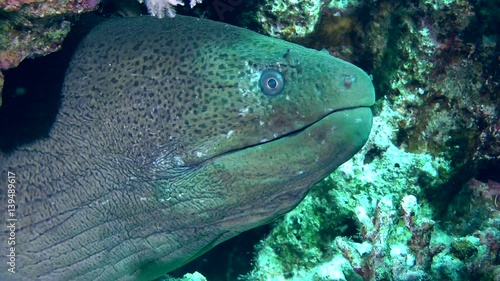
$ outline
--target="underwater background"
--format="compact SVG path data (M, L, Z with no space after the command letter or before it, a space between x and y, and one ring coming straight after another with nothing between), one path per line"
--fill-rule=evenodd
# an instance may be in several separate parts
M251 230L223 243L187 265L173 272L162 280L254 281L261 280L500 280L500 124L498 106L500 99L500 1L492 0L336 1L304 0L255 1L237 0L193 1L174 7L177 1L152 0L141 3L131 0L77 0L0 0L0 88L3 84L0 112L0 149L6 150L48 133L57 111L62 80L73 50L85 34L103 18L136 16L149 13L162 17L172 16L176 13L207 18L239 26L315 49L325 49L333 55L357 65L372 76L377 95L373 127L368 141L361 151L316 186L294 210L269 225Z

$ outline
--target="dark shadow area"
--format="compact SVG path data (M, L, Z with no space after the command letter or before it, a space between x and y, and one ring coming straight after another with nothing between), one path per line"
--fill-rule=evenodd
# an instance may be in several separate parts
M201 256L180 268L169 273L173 277L179 278L188 273L192 273L196 271L200 273L210 281L233 281L238 280L238 276L249 273L253 268L252 262L255 256L255 246L268 235L273 225L268 224L247 231L235 237L220 244Z
M500 160L494 159L493 159L489 161L480 161L478 167L478 172L476 178L478 180L484 182L492 181L496 182L500 182Z
M64 42L61 50L52 54L34 59L25 59L18 67L5 71L5 82L2 97L3 103L0 109L0 151L8 152L20 145L26 144L48 136L51 127L56 117L61 99L61 91L65 73L72 55L81 39L103 18L91 14L83 16L74 26Z

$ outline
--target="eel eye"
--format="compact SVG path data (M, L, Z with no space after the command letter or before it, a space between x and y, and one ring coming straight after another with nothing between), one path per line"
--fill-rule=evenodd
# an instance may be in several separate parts
M261 90L265 95L274 96L278 95L284 90L285 84L284 78L282 74L278 71L273 69L266 69L261 75L260 80L259 82Z

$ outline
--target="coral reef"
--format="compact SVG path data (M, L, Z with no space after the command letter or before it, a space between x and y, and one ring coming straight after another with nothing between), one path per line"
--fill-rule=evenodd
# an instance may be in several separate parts
M182 278L175 278L167 276L163 278L161 278L157 281L207 281L207 280L203 275L198 272L193 272L195 273L189 273L185 274Z
M360 35L363 34L366 23L364 17L359 17L359 10L363 9L364 5L363 1L331 0L326 2L321 12L321 20L312 34L307 38L299 42L310 46L317 49L326 49L334 56L350 61L352 61L360 55L359 51Z
M56 51L59 47L70 28L70 22L65 20L64 16L74 15L93 10L99 2L98 0L81 0L72 2L64 1L50 1L42 0L30 1L20 1L0 0L1 14L0 24L1 28L0 33L0 42L3 47L0 51L0 70L5 70L16 66L25 58L31 58L47 54Z
M296 209L286 215L283 221L275 227L271 234L259 247L260 251L256 261L256 269L248 276L246 280L263 280L270 276L290 276L288 280L303 278L303 280L350 280L354 276L368 280L375 280L402 274L420 274L422 270L414 268L410 270L405 267L413 260L412 264L424 259L426 248L413 252L412 248L429 244L429 233L433 228L434 222L426 217L431 213L430 208L417 203L417 197L421 197L426 188L444 183L449 177L449 162L442 158L429 155L408 153L394 146L391 141L394 137L394 127L385 120L391 120L395 125L401 116L390 109L388 101L384 101L380 115L375 118L373 131L367 144L362 151L317 186ZM400 266L393 268L385 266L389 262ZM356 234L356 227L360 227L360 233ZM422 187L421 182L428 183Z
M176 14L176 10L171 6L175 6L179 5L183 6L184 4L182 0L137 0L141 3L145 2L146 5L150 14L159 18L162 18L166 16L170 17L174 17ZM202 0L190 0L190 7L193 8L197 4L202 2Z
M22 0L18 1L12 0L0 0L0 44L2 47L0 50L0 71L15 67L26 58L33 58L51 53L58 50L70 29L70 23L65 17L94 10L99 0L58 1L56 0ZM0 80L3 80L3 75L0 73Z
M322 5L322 1L318 0L307 0L303 1L299 0L281 0L279 1L267 1L261 6L257 12L256 17L264 32L274 37L288 39L295 39L303 37L313 32L314 28L318 22Z
M389 101L383 99L379 116L375 118L373 131L367 144L362 151L317 186L298 207L285 216L274 228L271 234L259 245L254 271L243 280L465 280L481 277L485 280L496 280L490 272L498 272L500 255L498 243L500 236L499 226L500 216L493 203L489 192L491 188L482 184L474 189L476 193L475 202L453 202L444 216L448 221L437 223L434 218L438 215L435 204L426 199L426 193L444 185L454 177L450 165L451 161L428 154L406 152L393 144L397 134L394 126L398 124L404 116L391 109ZM481 225L476 225L459 234L456 219L456 211L469 208L470 216L465 216L461 225L465 228L481 212Z
M59 49L60 45L70 29L70 22L61 19L57 20L52 19L28 20L19 15L11 16L11 20L1 20L2 31L0 33L0 41L5 48L0 51L0 69L4 70L15 67L24 59L49 54ZM20 32L20 29L28 29L30 32Z
M397 145L404 147L409 151L420 152L428 152L434 155L445 153L456 160L454 164L457 170L479 159L499 159L498 136L498 114L496 107L500 100L498 93L498 74L495 70L499 62L495 57L495 37L490 34L478 35L474 28L480 28L474 23L476 15L481 9L478 3L466 1L422 1L417 5L383 6L390 13L379 13L379 17L375 16L374 21L389 22L397 21L399 25L397 31L390 28L377 32L367 32L367 39L385 43L377 44L374 53L374 77L381 80L380 89L394 104L394 108L406 116L399 126ZM463 36L475 32L477 37ZM489 38L489 44L484 42L485 38ZM380 20L383 16L388 19Z

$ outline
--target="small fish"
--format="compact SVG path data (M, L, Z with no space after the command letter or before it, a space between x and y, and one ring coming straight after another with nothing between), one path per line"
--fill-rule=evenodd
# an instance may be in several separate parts
M146 17L109 20L94 28L83 41L71 60L62 90L62 104L48 137L19 147L8 154L0 156L1 214L4 223L14 225L0 229L0 280L44 281L69 280L152 280L183 265L220 243L246 230L268 223L296 206L312 186L354 155L366 143L372 124L371 106L374 102L374 89L369 77L360 68L322 52L264 36L245 29L203 19L177 16L173 19Z

